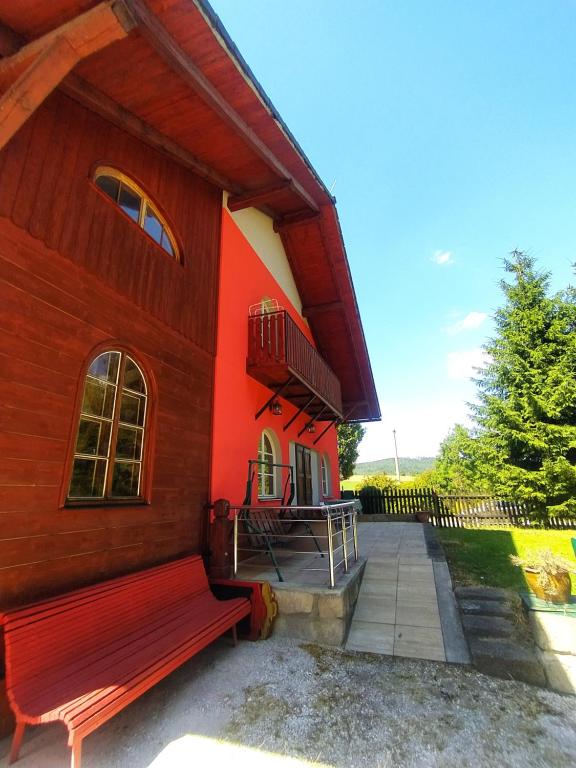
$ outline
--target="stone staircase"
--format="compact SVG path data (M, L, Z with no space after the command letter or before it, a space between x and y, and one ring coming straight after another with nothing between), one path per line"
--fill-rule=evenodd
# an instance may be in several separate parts
M485 587L456 587L455 592L462 617L463 627L469 647L473 665L481 672L506 679L515 679L539 686L546 686L546 678L543 667L529 634L519 621L521 610L519 599L505 590Z

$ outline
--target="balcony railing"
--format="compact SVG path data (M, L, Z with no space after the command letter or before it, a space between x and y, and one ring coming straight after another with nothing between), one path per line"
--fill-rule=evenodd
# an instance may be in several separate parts
M285 310L249 317L249 332L247 370L249 374L271 388L282 386L288 376L292 376L302 390L302 384L306 390L317 399L315 410L318 411L318 402L323 403L326 408L319 420L342 416L342 399L340 383L335 374ZM288 399L292 399L288 391L281 394Z

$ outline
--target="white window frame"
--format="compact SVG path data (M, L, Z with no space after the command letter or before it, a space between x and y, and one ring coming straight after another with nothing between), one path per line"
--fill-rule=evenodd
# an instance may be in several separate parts
M327 454L321 454L320 462L321 472L321 484L322 496L326 497L330 495L330 481L329 460Z
M277 467L258 464L258 471L257 475L258 481L258 499L269 499L278 498L278 476ZM278 453L277 442L273 434L270 430L266 429L261 432L258 450L258 461L267 461L271 464L278 464ZM260 492L265 489L265 480L271 477L271 493L266 493ZM271 450L267 450L266 442L267 440Z

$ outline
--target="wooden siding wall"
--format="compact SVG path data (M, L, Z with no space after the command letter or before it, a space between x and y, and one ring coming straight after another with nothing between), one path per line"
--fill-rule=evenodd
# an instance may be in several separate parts
M0 155L0 609L178 556L201 547L203 508L208 496L221 192L113 127L64 96L55 93ZM67 508L59 504L68 471L68 450L76 432L76 401L86 359L98 344L127 344L148 369L155 390L154 447L151 503L147 505ZM135 178L156 200L179 236L184 256L183 266L175 262L118 212L90 183L91 170L100 163L116 166Z
M214 352L217 284L217 268L221 191L161 155L62 94L55 92L24 126L0 155L0 214L104 281L111 287L207 351ZM98 164L116 167L138 182L159 206L182 244L183 264L179 264L145 235L137 225L129 221L91 182L92 172Z

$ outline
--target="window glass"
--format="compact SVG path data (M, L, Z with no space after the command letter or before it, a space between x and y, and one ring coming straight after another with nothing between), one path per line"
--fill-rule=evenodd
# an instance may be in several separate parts
M144 219L143 228L154 240L160 244L162 240L163 230L162 224L147 204Z
M154 204L137 184L120 172L110 167L102 166L96 170L94 178L95 184L109 197L161 247L171 256L178 256L175 241L164 218Z
M127 389L144 394L146 394L146 389L144 379L140 369L129 356L126 360L124 378L124 388Z
M174 251L170 240L167 234L166 230L163 230L161 241L161 245L170 255L174 256Z
M69 491L69 500L126 498L138 498L140 494L147 405L147 387L141 370L135 361L122 352L107 352L98 356L89 367L85 382Z
M82 458L76 458L74 461L72 477L69 496L72 498L102 498L104 494L104 487L106 472L107 461L103 460Z
M98 187L113 200L116 202L118 201L118 194L120 186L119 180L115 177L102 175L96 178L95 182Z
M139 493L140 471L140 464L138 463L115 461L112 482L112 491L111 495L114 497L137 497Z
M121 184L118 202L123 211L135 221L138 222L140 217L141 197L125 185Z

